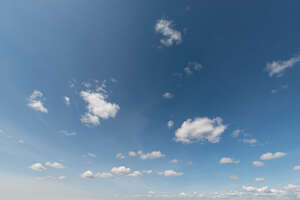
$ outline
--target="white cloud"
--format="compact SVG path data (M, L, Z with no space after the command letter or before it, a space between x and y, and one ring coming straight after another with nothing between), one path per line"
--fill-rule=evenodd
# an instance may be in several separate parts
M66 130L61 130L57 132L66 136L74 136L78 134L75 132L70 132Z
M179 160L175 159L174 159L169 162L172 164L178 164L179 162Z
M137 152L132 151L128 152L128 156L133 157L134 157L138 154L135 153Z
M251 186L242 186L242 189L248 192L264 192L269 191L269 187L265 186L260 188L258 188Z
M262 178L259 177L255 179L255 181L259 182L266 181L264 180L266 179Z
M43 112L44 113L48 113L48 111L46 107L44 106L43 99L43 93L37 90L34 90L30 97L28 98L28 102L27 106L28 106L37 111Z
M150 153L143 153L142 151L138 151L137 153L140 157L142 160L152 159L156 159L164 157L165 155L163 154L159 151L154 151Z
M66 105L70 105L70 98L67 96L65 96L64 99Z
M190 75L193 73L190 67L185 67L184 70L185 74Z
M260 158L262 160L270 160L280 158L285 156L288 154L281 152L277 152L273 154L274 153L267 152L269 153L262 154Z
M118 153L118 155L117 153L115 157L118 159L125 159L125 157L122 153Z
M253 161L253 163L252 164L256 167L260 167L264 166L264 163L260 161Z
M97 156L95 154L91 153L87 153L87 156L92 158L96 158Z
M190 143L196 141L202 141L207 140L212 143L217 143L220 141L220 137L227 127L222 122L222 118L219 117L212 119L205 117L202 118L188 119L182 123L181 127L176 130L175 135L175 140L178 142L186 143Z
M152 170L143 170L142 173L147 174L152 174Z
M286 69L291 68L297 63L300 61L300 56L296 56L284 61L274 61L270 63L267 63L266 67L266 71L267 71L270 77L275 76L279 77L283 75L283 73Z
M110 178L114 176L110 173L106 173L104 172L102 173L98 173L94 174L92 171L88 170L86 171L79 176L82 178L90 179L101 178Z
M127 176L132 177L139 177L143 175L140 171L133 171L133 172L128 174Z
M46 162L45 164L46 166L58 169L62 169L65 168L61 163L55 162L50 163L52 162Z
M168 177L182 176L184 173L180 172L177 172L173 170L165 170L164 172L160 172L157 174L162 175Z
M28 167L35 171L44 171L48 169L46 168L40 163L36 163Z
M203 69L203 65L198 62L188 62L187 66L184 68L184 70L185 74L190 75L194 73L192 72L201 71Z
M300 171L300 165L296 166L294 166L293 170L296 171Z
M229 179L234 180L238 180L240 178L237 176L229 176Z
M163 98L167 99L171 99L175 96L173 94L169 92L165 92L162 96L163 96Z
M179 44L182 40L181 32L177 31L178 30L173 29L173 26L172 21L170 21L165 19L161 19L159 20L158 20L155 26L155 31L162 34L165 37L160 40L160 41L162 44L168 47L173 45L174 43Z
M111 170L112 173L119 175L126 175L130 174L131 170L130 168L126 168L125 166L121 166L119 167L113 167Z
M114 118L119 110L120 108L118 104L111 103L106 100L107 96L104 92L100 91L96 92L88 91L82 91L81 90L80 95L87 104L87 110L88 110L81 118L81 122L85 123L86 124L99 125L100 123L100 118L103 119Z
M170 120L167 122L167 124L168 128L172 128L174 125L174 121Z
M253 144L257 143L257 140L255 139L250 139L246 138L242 140L244 144L245 143L249 144Z
M19 144L24 144L24 141L20 139L16 142Z
M240 160L235 160L231 158L227 157L224 157L220 159L219 163L222 164L239 164L240 162Z
M58 180L64 180L68 177L64 176L60 176L59 175Z

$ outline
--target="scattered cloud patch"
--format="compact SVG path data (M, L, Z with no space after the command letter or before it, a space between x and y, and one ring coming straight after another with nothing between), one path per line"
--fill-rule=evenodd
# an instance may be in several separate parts
M260 158L262 160L268 160L277 159L283 157L287 155L286 153L280 152L273 153L267 152L269 153L262 154Z
M266 181L264 180L266 179L259 177L255 179L255 181L260 182Z
M70 98L67 96L65 96L64 99L64 101L66 105L70 105Z
M189 63L185 66L187 67L184 67L184 72L186 75L190 75L194 73L194 72L201 71L203 69L203 65L198 62L187 62Z
M137 155L137 153L133 151L129 151L131 152L128 152L128 156L132 157L136 157Z
M257 140L256 139L252 139L246 138L242 140L244 144L245 143L249 144L253 144L257 143Z
M20 144L24 144L24 141L21 139L20 139L16 141L18 142L16 143Z
M241 129L237 129L233 131L231 135L233 135L231 136L236 138L237 137L239 137L239 136L242 132L242 130Z
M96 158L97 156L93 153L87 153L87 156L91 158Z
M184 173L182 172L177 172L173 170L166 170L162 172L158 172L158 174L163 176L170 177L182 176Z
M229 179L234 180L238 180L240 178L237 176L229 176Z
M70 132L66 130L61 130L57 132L66 136L75 136L78 134L75 132Z
M111 178L114 176L110 173L106 173L104 172L102 173L98 173L94 174L92 171L88 170L84 172L79 176L82 178L89 179L104 178Z
M130 168L126 168L125 166L121 166L119 167L113 167L111 170L112 173L119 175L126 175L130 174L131 170Z
M178 164L179 162L179 160L175 159L174 159L169 162L172 164Z
M171 99L175 96L173 94L169 92L165 92L162 96L163 98L167 99Z
M96 126L100 124L100 119L105 119L114 118L118 112L120 108L121 107L117 104L108 102L107 99L108 95L104 92L101 90L105 90L101 87L97 88L99 89L95 89L99 91L97 91L93 92L89 90L83 91L80 92L80 95L87 104L87 112L83 115L81 117L81 122L88 125L92 125Z
M169 129L173 127L174 125L174 121L173 120L169 120L167 123L167 125Z
M140 171L133 171L133 172L128 174L127 176L132 177L139 177L143 175Z
M239 164L240 162L240 160L236 160L229 157L224 157L220 159L219 163L222 164Z
M45 164L46 166L58 169L64 169L65 168L61 163L55 162L46 162Z
M137 153L140 157L142 160L155 159L161 158L165 156L164 154L163 154L159 151L153 151L149 153L143 153L142 151L138 151Z
M43 93L37 90L34 90L30 97L29 96L27 106L37 111L43 112L44 113L48 113L48 111L46 107L45 107L43 102L44 98L43 97Z
M117 153L115 157L118 159L125 159L125 157L122 153L118 153L118 155Z
M189 119L188 119L182 123L181 127L176 130L175 134L175 138L176 142L189 143L197 141L202 141L206 140L212 143L217 143L220 141L220 137L225 130L227 126L222 123L223 119L219 117L212 119L210 119L206 117L200 118L201 117L197 118L193 119L195 120Z
M300 165L296 166L294 166L293 169L295 171L300 171Z
M181 43L182 39L182 35L180 31L175 30L173 27L173 22L169 20L163 19L159 19L161 20L158 20L155 26L155 31L163 35L164 36L161 40L160 38L161 45L162 44L167 47L174 45L172 44L177 44Z
M264 163L260 161L253 161L253 163L252 164L256 167L260 167L264 166Z
M36 163L28 167L35 171L44 171L48 169L46 168L40 163Z
M279 77L283 75L284 71L288 69L288 68L292 68L294 65L300 61L300 56L296 56L287 60L281 61L283 60L278 61L274 61L270 63L267 63L266 68L265 68L268 73L270 77L276 76Z

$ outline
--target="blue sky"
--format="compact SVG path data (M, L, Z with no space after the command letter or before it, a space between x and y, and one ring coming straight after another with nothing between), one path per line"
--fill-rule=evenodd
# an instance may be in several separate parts
M300 199L299 121L300 117L299 101L300 52L299 1L223 1L205 0L201 1L183 0L176 2L170 0L160 1L85 1L81 0L21 1L5 0L0 3L0 80L1 88L0 109L0 153L1 157L0 174L0 191L6 199L86 199L90 200L111 199L209 199L289 199L293 200Z

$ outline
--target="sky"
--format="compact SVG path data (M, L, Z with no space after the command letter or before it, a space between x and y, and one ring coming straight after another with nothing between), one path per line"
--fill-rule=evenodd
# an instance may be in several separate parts
M299 132L300 106L300 50L299 1L257 1L178 0L150 1L133 0L129 1L115 0L106 1L64 0L25 1L3 0L0 4L0 156L0 195L6 199L17 200L54 200L163 200L167 199L206 200L216 199L227 200L300 200L300 137Z

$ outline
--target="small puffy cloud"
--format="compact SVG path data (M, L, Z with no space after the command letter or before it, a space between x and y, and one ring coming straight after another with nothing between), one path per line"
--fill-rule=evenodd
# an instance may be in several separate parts
M239 164L240 162L240 160L235 160L231 158L227 157L224 157L220 159L219 163L222 164Z
M280 152L273 153L267 152L269 153L262 154L260 157L261 160L268 160L277 159L283 157L287 155L286 153Z
M260 177L256 178L255 177L255 181L260 182L265 181L265 179Z
M133 172L128 174L127 176L132 177L139 177L143 175L140 171L133 171Z
M193 119L195 120L189 119L188 119L182 123L181 127L176 130L175 135L175 140L178 142L186 143L190 143L196 141L202 141L206 140L212 143L217 143L220 141L220 137L227 127L222 123L223 119L219 117L212 119L210 119L206 117L200 118L201 117L197 118Z
M175 96L173 94L169 92L165 92L162 96L163 98L167 99L171 99Z
M115 157L118 159L125 159L125 157L122 153L118 153L118 155L117 153Z
M291 68L297 63L300 61L300 56L296 56L284 61L274 61L270 63L267 63L266 68L265 68L268 73L270 77L276 76L278 77L282 76L285 70L289 68Z
M229 176L229 179L234 180L238 180L240 178L237 176Z
M28 167L35 171L44 171L48 169L46 168L40 163L36 163Z
M48 113L48 111L46 107L44 106L43 99L43 93L37 90L34 90L30 97L29 96L27 105L28 106L33 109L37 111L43 112L44 113Z
M130 174L131 170L130 168L126 168L125 166L121 166L119 167L113 167L111 170L112 173L119 175L126 175Z
M46 166L58 169L64 169L65 168L61 163L55 162L46 162L45 164Z
M172 21L170 21L165 19L161 19L159 20L158 20L155 26L155 31L163 35L165 37L160 40L161 44L168 47L173 45L174 43L177 44L178 44L182 41L182 37L181 32L177 31L178 30L173 29L173 26Z
M97 156L95 154L91 153L87 153L87 156L92 158L96 158Z
M103 92L100 89L98 92L86 91L82 91L81 90L80 95L87 104L87 112L82 116L81 117L81 122L87 124L87 125L91 124L96 126L100 124L100 118L102 119L106 119L113 118L115 117L120 108L118 104L108 102L107 99L107 95Z
M169 129L173 127L174 125L174 121L170 120L167 122L167 125Z
M173 170L165 170L164 172L160 172L157 174L168 177L182 176L184 173L180 172L177 172Z
M260 188L258 188L251 186L242 186L242 189L248 192L259 192L257 193L261 192L265 192L269 191L269 187L265 186Z
M113 177L111 173L107 173L103 172L104 173L98 173L94 174L92 171L88 170L86 171L79 176L82 178L90 179L101 178L109 178Z
M64 99L64 101L66 105L70 105L70 98L67 96L65 96Z
M142 160L152 159L156 159L164 157L165 155L163 154L159 151L155 151L148 153L143 153L142 151L138 151L137 153L140 157Z
M66 136L73 136L77 135L77 133L73 131L71 132L70 132L66 130L61 130L57 132Z
M242 132L242 130L241 129L237 129L232 132L232 137L238 137Z
M293 169L295 171L300 171L300 165L296 166L294 166Z
M255 139L250 139L246 138L242 140L244 144L245 143L249 144L253 144L257 143L257 140Z
M129 151L131 152L128 152L128 156L133 157L134 157L138 154L137 153L133 151Z
M260 161L253 161L253 163L252 164L256 167L260 167L264 166L264 163Z
M179 162L179 160L175 159L174 159L169 162L172 164L178 164Z
M193 72L201 71L203 67L203 65L197 62L188 62L187 66L184 68L184 72L186 75L190 75L194 73Z
M147 174L152 174L152 170L143 170L142 173Z

